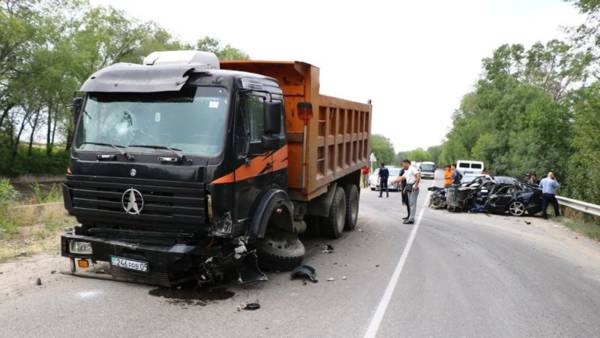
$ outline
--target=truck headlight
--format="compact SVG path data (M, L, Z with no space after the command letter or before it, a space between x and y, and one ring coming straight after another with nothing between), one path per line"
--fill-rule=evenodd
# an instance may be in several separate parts
M69 249L70 253L77 254L83 254L87 255L92 254L92 248L91 243L87 242L79 241L70 241L69 245Z

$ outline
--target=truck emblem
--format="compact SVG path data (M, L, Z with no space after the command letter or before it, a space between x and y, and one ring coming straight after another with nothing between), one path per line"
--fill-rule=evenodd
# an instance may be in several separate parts
M144 202L143 197L140 191L133 188L129 188L123 193L122 198L122 205L124 209L127 214L138 215L140 214L144 206Z
M130 171L130 176L135 177L137 173L136 169L132 168Z

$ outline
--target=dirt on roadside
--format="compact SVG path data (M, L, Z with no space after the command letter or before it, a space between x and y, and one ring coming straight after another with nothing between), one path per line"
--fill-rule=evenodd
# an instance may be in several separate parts
M21 295L32 290L37 289L44 288L52 284L58 283L67 276L59 273L68 268L68 260L56 253L44 253L28 257L19 257L8 262L0 263L0 304L6 299Z

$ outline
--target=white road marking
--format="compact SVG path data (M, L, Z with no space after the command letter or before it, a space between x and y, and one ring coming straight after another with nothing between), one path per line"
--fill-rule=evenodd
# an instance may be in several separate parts
M379 303L375 313L371 319L369 326L364 336L366 338L375 338L377 333L395 289L412 245L414 241L420 224L426 207L427 207L430 196L430 192L428 192L425 202L421 208L409 237L406 245L398 262L390 280Z

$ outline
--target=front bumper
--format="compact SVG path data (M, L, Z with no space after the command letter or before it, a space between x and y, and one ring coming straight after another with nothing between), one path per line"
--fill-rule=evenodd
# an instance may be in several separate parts
M71 273L77 275L102 278L164 286L172 286L193 278L192 270L197 267L198 259L201 255L197 246L184 244L177 244L170 246L164 246L137 244L109 239L78 235L73 232L67 232L61 236L61 255L71 259ZM148 272L142 272L110 266L111 256L116 256L141 261L148 262ZM69 252L69 242L74 240L92 243L92 254L77 254ZM87 259L92 263L88 269L79 268L75 263L75 259ZM107 268L97 269L99 265ZM95 272L100 275L94 276Z

